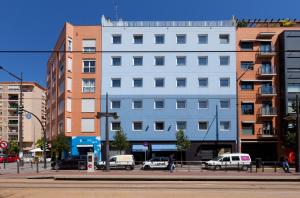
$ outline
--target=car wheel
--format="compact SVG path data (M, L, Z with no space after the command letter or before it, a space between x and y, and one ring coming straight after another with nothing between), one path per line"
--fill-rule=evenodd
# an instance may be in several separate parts
M128 170L132 170L133 169L132 166L125 166L125 169Z
M221 170L221 166L219 165L217 165L213 168L216 170Z
M54 166L54 170L59 170L59 166L57 164Z
M100 170L104 170L105 168L105 166L104 165L100 165L99 168Z
M144 167L144 170L150 170L150 165L149 167L148 165Z
M244 165L243 167L242 165L242 170L245 171L247 171L249 167Z

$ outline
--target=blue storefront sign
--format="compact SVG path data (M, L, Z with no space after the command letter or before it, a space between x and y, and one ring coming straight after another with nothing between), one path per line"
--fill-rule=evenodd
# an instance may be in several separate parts
M74 156L86 155L87 152L94 152L95 159L100 160L101 160L101 149L100 138L98 135L97 137L93 136L73 136L71 142L71 155Z

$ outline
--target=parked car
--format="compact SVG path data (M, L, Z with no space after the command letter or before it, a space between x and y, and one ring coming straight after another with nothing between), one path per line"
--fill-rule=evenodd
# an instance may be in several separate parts
M0 156L0 163L5 163L3 162L10 163L15 162L20 159L19 158L18 156L15 156L2 154Z
M87 161L83 159L79 158L68 158L64 159L51 162L51 166L53 168L51 169L58 170L65 169L63 170L71 169L75 169L83 170L87 169Z
M148 161L143 162L142 168L143 170L156 169L168 169L168 164L169 158L167 157L155 157L153 158Z
M222 169L241 169L247 171L251 164L251 158L249 154L243 153L226 153L221 155L220 155L216 158L206 162L205 165L206 168L211 169L219 170Z
M115 155L117 156L112 156L109 160L110 168L115 169L121 169L132 170L134 169L135 163L133 155ZM99 161L97 165L97 168L103 170L106 168L106 162L104 161Z

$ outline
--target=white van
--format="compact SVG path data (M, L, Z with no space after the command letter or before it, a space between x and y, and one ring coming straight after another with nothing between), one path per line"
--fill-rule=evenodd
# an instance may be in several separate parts
M118 155L110 157L109 161L110 165L110 168L115 169L119 169L123 168L127 170L133 170L135 165L135 163L133 155ZM103 170L106 168L106 162L104 161L99 161L97 165L97 168Z
M217 170L224 169L241 169L247 171L251 164L251 158L249 154L241 153L227 153L220 155L216 158L206 162L205 165L205 167L209 169L210 168Z

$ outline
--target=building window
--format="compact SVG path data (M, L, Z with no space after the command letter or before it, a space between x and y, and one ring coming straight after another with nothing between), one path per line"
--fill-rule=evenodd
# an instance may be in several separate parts
M186 87L186 78L177 78L176 81L176 86L179 87Z
M115 44L121 44L121 39L122 41L121 36L122 35L112 35L112 43Z
M288 83L287 92L290 93L299 93L300 91L300 83Z
M208 87L208 78L198 78L198 81L199 87Z
M219 36L220 44L229 44L229 35L227 34L220 34Z
M67 109L66 107L67 111L68 112L72 112L72 99L71 98L67 98Z
M163 131L164 129L164 122L157 121L156 123L155 121L155 131Z
M187 122L185 121L177 121L176 124L176 129L177 131L182 130L186 130L187 128Z
M245 115L253 115L254 113L254 104L252 103L242 103L241 107L242 109L242 114Z
M142 131L143 129L143 122L139 121L134 121L133 124L133 131Z
M111 131L117 131L121 129L121 123L119 122L112 122L111 125Z
M293 103L297 102L294 100L288 100L288 113L296 113L295 109L293 107Z
M186 107L186 100L177 100L176 103L176 109L185 109Z
M64 64L61 64L59 70L59 78L65 73L65 69Z
M143 79L141 78L134 78L133 81L133 87L140 87L138 88L143 87Z
M176 59L176 65L179 66L185 66L186 64L186 56L177 56Z
M230 106L230 100L224 99L226 100L220 100L220 108L223 109L228 109Z
M248 90L253 90L254 88L254 83L252 82L247 82L243 81L245 82L241 82L241 90L245 90L243 91Z
M68 38L67 46L68 50L68 51L72 51L72 38Z
M135 35L133 36L134 42L134 44L143 44L143 35Z
M230 63L230 57L228 56L220 56L220 66L228 66Z
M82 91L83 93L87 93L91 92L89 93L95 92L95 79L83 79L82 82Z
M82 106L81 104L82 110L82 112L95 112L95 99L83 99L81 100Z
M96 40L94 39L88 39L83 40L83 52L87 53L91 53L96 52Z
M115 78L111 79L111 87L116 88L120 88L121 86L121 79L119 78Z
M201 109L207 109L208 107L208 100L199 100L198 103L198 108Z
M67 68L68 71L72 72L72 67L73 63L72 58L68 57Z
M165 40L165 36L162 34L157 34L159 35L155 35L155 44L164 44Z
M81 132L93 132L95 131L94 126L94 119L84 118L82 119L81 120Z
M156 78L155 81L155 87L164 87L164 78Z
M177 44L185 44L186 42L186 35L184 34L177 34L176 36L176 40Z
M208 122L206 121L199 121L198 124L198 130L201 131L207 131L208 129Z
M255 64L251 61L241 61L241 70L245 71L249 70L253 70L254 69L253 65Z
M72 92L72 78L69 78L68 76L67 81L67 91Z
M240 45L241 50L253 50L253 42L246 42L242 41L241 40Z
M143 57L141 56L136 56L138 57L133 57L133 65L136 66L142 66L143 64Z
M208 64L208 56L199 56L198 59L198 65L201 66L207 66Z
M121 101L119 100L115 100L111 101L111 108L113 109L117 109L121 108Z
M206 34L202 34L198 35L198 43L201 44L207 44L208 42L208 35Z
M143 108L143 104L142 100L135 100L134 102L133 100L132 107L134 109L139 109Z
M156 56L155 59L155 66L163 66L165 64L165 60L164 56Z
M96 61L94 60L83 60L83 73L95 73L95 71Z
M164 107L164 101L162 100L156 100L154 103L154 108L157 109L163 109Z
M242 134L245 135L253 135L254 133L254 123L242 123Z
M66 129L67 127L67 131L68 133L72 132L72 122L71 118L66 118L66 122L67 126Z
M230 130L230 121L220 121L220 130L222 131L226 131Z
M121 66L121 57L117 56L119 57L113 57L111 58L112 62L112 66Z
M230 78L220 78L220 87L229 87L230 85Z

